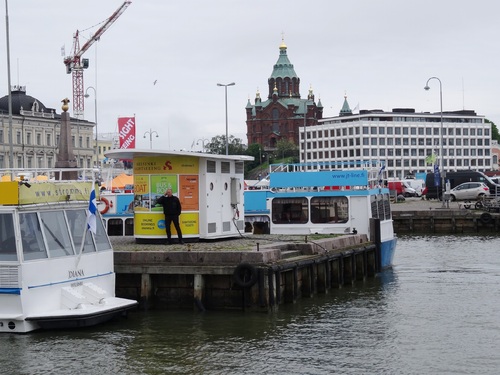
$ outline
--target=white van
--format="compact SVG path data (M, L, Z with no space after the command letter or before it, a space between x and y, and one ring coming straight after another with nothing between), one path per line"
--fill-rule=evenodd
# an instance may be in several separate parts
M414 191L415 192L415 196L420 197L425 187L425 181L422 179L405 179L407 180L402 180L404 186Z

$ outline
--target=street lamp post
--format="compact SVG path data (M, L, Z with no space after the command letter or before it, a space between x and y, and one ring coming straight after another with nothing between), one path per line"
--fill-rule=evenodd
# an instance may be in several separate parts
M432 77L427 80L426 86L424 87L425 91L430 89L429 85L429 81L433 79L437 80L439 82L440 90L440 161L441 173L442 203L442 207L445 208L445 177L446 175L444 167L443 139L443 117L442 94L442 84L441 80L437 77Z
M6 38L6 48L8 84L8 116L9 134L8 138L9 142L9 168L13 170L14 164L13 138L13 128L12 105L11 80L10 61L10 44L9 29L8 2L9 1L5 0Z
M146 134L149 134L150 145L150 149L152 149L152 137L154 133L156 137L158 137L158 133L150 128L150 130L145 132L143 138L146 138Z
M96 89L92 86L90 86L86 89L84 97L87 98L89 97L88 90L92 89L94 93L94 108L95 132L96 130L95 139L95 143L94 154L96 162L96 167L99 167L99 163L98 156L99 158L98 147L98 133L97 106L97 98Z
M233 86L236 84L233 82L228 84L223 84L217 83L217 86L223 86L225 89L225 112L226 132L226 155L228 155L228 141L229 143L228 136L228 120L227 101L227 87L229 86Z

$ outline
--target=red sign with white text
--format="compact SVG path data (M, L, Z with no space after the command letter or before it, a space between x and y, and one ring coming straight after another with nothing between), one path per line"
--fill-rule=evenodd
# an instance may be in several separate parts
M136 130L135 117L119 117L118 120L119 144L119 149L130 149L135 148Z

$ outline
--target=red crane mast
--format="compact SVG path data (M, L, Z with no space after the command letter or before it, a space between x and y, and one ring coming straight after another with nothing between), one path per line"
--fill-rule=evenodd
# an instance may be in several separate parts
M64 62L67 74L72 73L73 93L73 115L77 118L83 119L84 113L84 94L83 71L84 69L88 68L88 59L82 59L82 55L87 51L118 18L126 9L130 4L132 0L127 0L115 11L80 49L79 36L79 30L76 31L73 37L73 55L64 58Z

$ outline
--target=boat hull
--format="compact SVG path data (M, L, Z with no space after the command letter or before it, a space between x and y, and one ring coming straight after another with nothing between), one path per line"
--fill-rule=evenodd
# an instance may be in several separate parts
M393 264L393 260L396 249L397 242L397 238L394 238L381 242L380 247L380 263L381 269L391 268Z
M54 311L45 315L31 316L26 318L26 321L34 323L38 328L50 330L55 329L71 329L88 327L101 324L123 315L129 310L137 306L137 302L125 299L113 297L106 300L102 307L86 306L81 309L69 310L64 310Z

